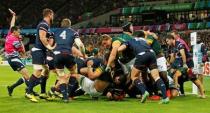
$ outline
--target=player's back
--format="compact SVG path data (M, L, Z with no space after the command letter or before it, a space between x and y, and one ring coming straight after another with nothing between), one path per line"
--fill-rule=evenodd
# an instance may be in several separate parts
M70 28L59 28L59 29L55 31L55 41L57 45L55 49L55 51L67 52L71 53L71 49L73 45L74 41L75 38L79 37L78 33L72 29Z
M137 55L142 52L144 52L152 49L151 48L148 44L147 44L145 39L141 38L135 38L130 40L126 43L128 44L130 49L132 49L135 55Z

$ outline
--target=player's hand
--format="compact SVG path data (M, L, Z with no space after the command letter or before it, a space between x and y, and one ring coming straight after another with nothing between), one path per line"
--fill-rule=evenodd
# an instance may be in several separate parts
M14 16L17 14L12 10L10 8L8 9L10 13Z
M106 66L105 71L107 72L111 72L111 67L110 66Z
M181 86L179 84L175 84L175 88L179 88Z
M188 68L187 64L186 63L184 64L183 65L184 68Z
M55 42L54 46L50 46L49 44L45 47L49 50L51 50L55 49L55 48L57 45Z
M21 34L19 37L20 42L21 41L23 41L23 38Z

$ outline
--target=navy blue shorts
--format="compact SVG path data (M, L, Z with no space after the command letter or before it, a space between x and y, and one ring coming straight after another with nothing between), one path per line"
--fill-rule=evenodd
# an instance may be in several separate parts
M54 63L54 59L50 60L47 60L47 63L49 67L49 70L54 70L55 68Z
M46 53L46 51L38 50L36 51L32 51L31 56L32 54L32 64L44 65L47 64Z
M137 55L136 58L134 65L134 67L140 70L145 71L146 71L148 67L150 70L158 68L157 67L157 63L155 54L152 52L145 52L145 54L141 55Z
M60 53L62 54L58 54L54 56L54 64L55 68L60 69L64 69L64 67L65 67L69 69L73 67L76 63L75 61L75 57L70 54L64 54Z
M25 69L25 66L19 57L11 57L13 58L9 58L7 59L9 64L14 71L19 71L23 69L24 67Z

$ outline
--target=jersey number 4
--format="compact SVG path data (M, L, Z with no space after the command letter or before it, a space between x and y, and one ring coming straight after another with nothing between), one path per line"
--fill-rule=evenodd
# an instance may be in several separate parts
M62 37L62 39L66 39L66 31L64 31L58 36Z

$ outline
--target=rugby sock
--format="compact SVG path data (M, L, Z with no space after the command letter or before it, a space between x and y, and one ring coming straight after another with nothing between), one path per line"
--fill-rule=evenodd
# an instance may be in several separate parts
M169 81L167 77L167 72L163 71L164 72L160 72L160 76L164 83L166 87L166 90L170 89L169 88Z
M138 79L136 79L134 80L134 84L137 88L137 89L141 91L142 95L144 94L146 90L145 91L146 88L144 84Z
M24 79L24 81L27 87L29 86L29 80Z
M23 78L19 78L16 82L15 84L14 82L14 84L9 87L13 89L16 87L24 83L24 82Z
M85 94L85 90L84 92L81 88L79 90L78 88L75 92L74 91L72 96L80 96Z
M63 96L64 101L65 100L68 100L68 85L63 83L63 84L60 85L60 90Z
M32 74L32 75L29 80L29 84L28 88L27 93L30 94L33 92L33 88L40 83L40 78L38 78Z
M165 82L166 91L167 90L169 90L169 81Z
M46 93L46 85L48 77L44 76L42 76L41 79L41 85L40 83L41 87L41 93Z
M162 79L160 77L156 82L156 84L159 90L161 90L162 96L163 99L167 98L166 92L166 88L164 83Z

